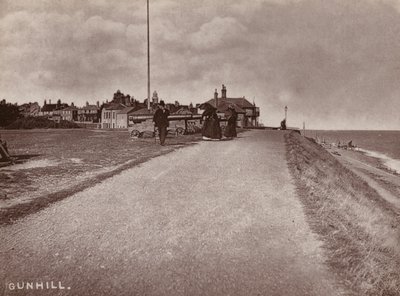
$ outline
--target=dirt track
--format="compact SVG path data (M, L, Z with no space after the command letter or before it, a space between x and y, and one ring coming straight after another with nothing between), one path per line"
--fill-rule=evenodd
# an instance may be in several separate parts
M71 290L50 290L50 294L76 295L339 295L332 275L326 270L320 244L307 225L286 164L283 132L251 131L233 141L215 142L203 142L151 160L55 204L14 224L0 228L1 277L5 295L23 295L23 291L9 291L6 283L26 281L59 281ZM37 295L47 294L36 290Z

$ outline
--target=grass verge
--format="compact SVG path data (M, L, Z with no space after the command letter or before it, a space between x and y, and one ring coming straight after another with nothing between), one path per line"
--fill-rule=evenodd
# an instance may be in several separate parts
M364 181L342 165L324 149L317 144L293 132L285 136L288 165L295 182L298 194L304 207L308 222L313 231L317 233L322 241L327 255L327 262L331 269L342 280L342 284L354 295L400 295L400 213Z
M49 193L40 195L25 202L17 203L11 206L0 209L0 225L8 225L13 223L19 219L39 211L58 201L68 197L85 189L92 187L98 183L124 171L147 161L152 158L170 153L171 152L182 147L193 145L200 140L199 136L191 137L184 137L168 139L170 144L160 149L159 145L154 145L154 140L150 139L147 141L142 140L141 143L137 143L148 147L148 149L142 149L144 153L141 153L130 161L123 164L119 165L114 169L106 172L95 175L90 178L80 182L74 182L69 186L60 190L53 190Z

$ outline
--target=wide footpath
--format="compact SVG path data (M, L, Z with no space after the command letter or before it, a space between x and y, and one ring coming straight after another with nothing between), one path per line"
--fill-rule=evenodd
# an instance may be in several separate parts
M101 183L14 223L0 228L0 244L2 292L6 295L42 295L48 293L52 295L336 295L340 294L332 274L327 270L321 245L308 226L286 163L284 133L279 131L250 131L232 141L204 142L158 157L106 180ZM44 291L10 291L7 283L53 281L66 289Z

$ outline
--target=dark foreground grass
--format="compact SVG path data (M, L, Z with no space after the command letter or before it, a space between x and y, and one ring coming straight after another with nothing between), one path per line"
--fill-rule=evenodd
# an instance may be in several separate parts
M386 201L373 189L365 182L349 170L344 167L324 149L315 143L294 133L285 136L289 169L294 178L299 196L304 207L308 222L324 243L330 268L337 274L352 295L400 295L400 212Z
M154 138L136 139L131 139L127 132L92 130L78 129L80 130L49 130L15 131L2 132L2 137L8 141L11 154L23 160L22 167L5 167L0 170L0 199L1 203L0 214L0 224L9 224L25 216L36 212L53 203L92 186L99 182L146 161L154 157L169 153L181 147L191 145L200 140L201 135L171 136L167 138L167 146L161 147Z

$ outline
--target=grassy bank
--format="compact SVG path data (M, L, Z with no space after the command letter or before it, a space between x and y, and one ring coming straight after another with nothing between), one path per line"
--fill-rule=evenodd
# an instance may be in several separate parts
M287 157L290 171L295 181L299 197L303 203L308 222L324 243L330 268L342 279L342 283L356 295L400 295L400 212L382 197L364 181L341 164L323 148L311 141L294 133L286 134Z
M22 163L0 169L0 224L6 224L11 223L17 219L38 211L55 202L91 186L120 172L146 161L151 158L171 152L181 147L189 145L201 139L201 134L175 137L176 136L167 136L167 146L161 147L154 138L136 139L130 139L128 132L79 129L69 130L32 130L2 131L2 138L8 141L10 154L20 160Z

